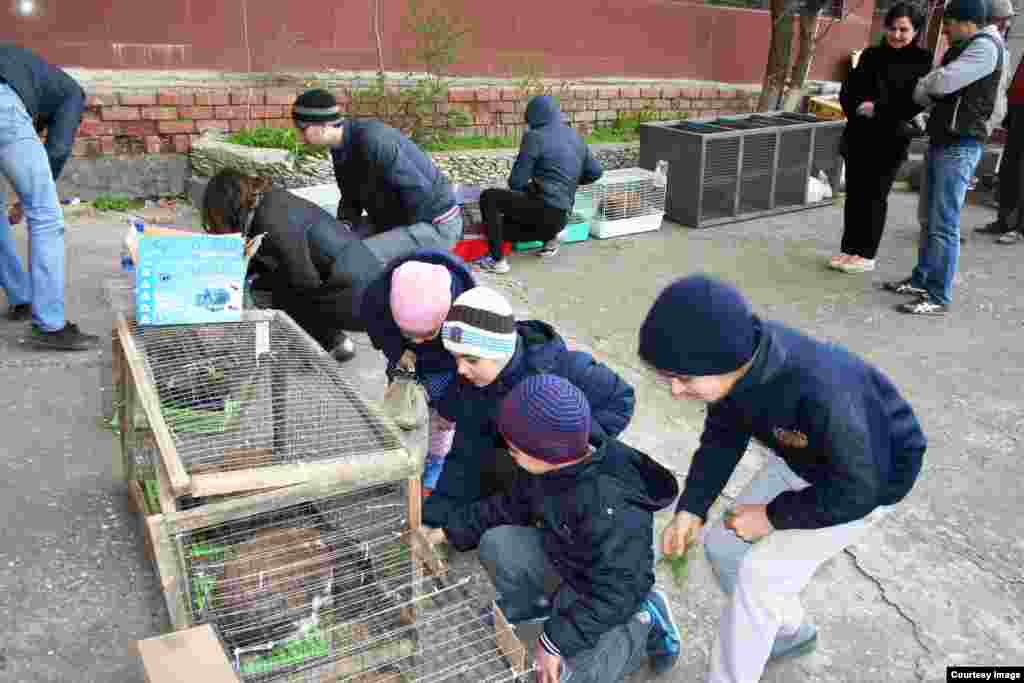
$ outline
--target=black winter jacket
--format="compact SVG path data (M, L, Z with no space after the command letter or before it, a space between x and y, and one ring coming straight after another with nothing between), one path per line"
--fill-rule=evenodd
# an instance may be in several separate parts
M549 206L566 210L572 209L578 185L594 183L603 173L601 166L577 132L562 122L561 113L555 100L549 96L538 96L530 100L525 114L529 129L524 135L508 181L510 189L537 195ZM531 187L531 179L535 187Z
M895 167L905 159L910 141L907 123L924 109L913 101L913 91L918 80L931 70L932 56L928 50L912 45L899 49L892 48L884 42L879 45L870 47L863 52L857 67L851 70L843 84L840 94L840 102L848 119L842 138L842 151L845 158L866 158L884 168ZM875 103L875 115L870 118L857 115L855 110L867 100Z
M703 518L728 481L752 437L773 450L798 475L812 485L798 492L785 491L768 504L768 517L775 529L822 528L860 519L879 506L895 504L910 491L920 471L927 442L912 409L885 375L840 346L819 342L781 324L761 321L761 337L752 366L727 396L709 407L699 447L691 464L678 507Z
M359 226L364 208L376 234L400 226L406 226L421 222L430 222L455 206L455 197L449 180L417 145L399 131L376 119L347 120L343 125L344 132L342 144L331 149L335 175L342 196L337 217Z
M71 152L85 106L85 93L79 84L64 71L51 65L31 50L10 44L0 44L0 79L8 84L20 97L31 117L38 118L38 127L47 129L47 137L45 146L54 180L58 179Z
M451 301L476 284L469 269L460 258L448 252L424 249L396 259L389 264L369 286L364 294L361 311L365 327L375 348L380 349L387 359L389 373L393 370L404 351L411 350L416 354L416 374L426 389L431 402L437 402L454 380L456 371L454 357L444 348L440 335L429 341L418 345L406 340L395 321L390 302L392 273L402 264L411 261L419 261L446 266L451 275Z
M580 463L537 476L521 471L510 490L458 510L444 527L449 541L459 551L475 547L486 530L502 525L536 526L542 531L544 552L562 579L578 596L575 602L553 614L545 624L542 643L566 659L595 646L603 633L630 620L654 583L653 512L670 505L679 491L675 476L648 456L614 439L608 439L589 457Z

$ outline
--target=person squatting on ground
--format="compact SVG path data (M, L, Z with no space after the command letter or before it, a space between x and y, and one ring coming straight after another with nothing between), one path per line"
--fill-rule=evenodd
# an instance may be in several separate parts
M479 201L482 217L487 227L490 253L475 264L482 269L494 273L508 273L510 267L502 251L504 241L540 241L545 244L537 254L542 257L554 256L558 250L558 236L565 228L574 203L578 185L596 182L603 173L601 166L577 132L564 123L556 99L546 95L532 98L527 105L525 119L529 127L523 136L508 182L509 189L487 189L482 192Z
M898 310L908 314L940 316L948 313L960 250L960 216L970 182L982 154L983 143L990 134L1006 52L1001 36L995 26L987 26L990 12L987 0L951 0L944 10L943 31L951 45L943 56L941 65L919 80L914 93L915 102L931 108L927 126L929 146L925 159L925 175L919 199L919 215L922 225L917 264L908 278L883 284L883 288L898 294L913 296L916 300L899 306Z
M816 629L806 618L798 596L818 567L856 541L912 488L921 469L927 441L909 404L884 374L840 346L819 342L781 324L759 319L737 289L699 274L677 280L657 297L639 331L639 356L669 383L672 397L707 402L705 425L678 503L675 517L662 534L662 549L667 556L683 555L707 519L709 509L719 496L753 438L769 449L762 467L739 496L730 512L705 532L703 545L727 600L711 654L708 683L756 683L770 659L809 652L817 641Z
M387 375L390 382L399 371L413 372L426 392L430 408L429 439L422 480L425 495L429 495L436 485L454 437L455 426L439 415L435 407L456 379L456 369L454 357L445 349L440 336L441 328L453 301L476 285L471 272L459 258L451 253L433 250L419 250L407 256L396 259L368 287L363 299L362 312L366 328L373 346L382 351L387 359Z
M566 378L584 393L592 410L591 439L595 444L621 433L632 418L635 400L633 388L608 367L598 362L588 353L568 349L562 338L549 324L534 320L516 322L509 304L497 291L478 286L467 291L455 300L442 327L441 336L444 346L454 357L459 376L436 407L441 416L456 426L454 440L433 494L423 502L423 520L427 526L442 526L451 511L504 489L518 470L507 453L507 446L497 427L496 416L501 399L525 377L546 373Z
M1020 62L1017 67L1006 91L1006 116L1003 124L1006 130L1006 140L998 171L998 214L995 220L975 230L979 234L995 236L998 244L1014 244L1024 240L1024 215L1020 204L1024 191L1024 123L1024 62ZM993 0L992 9L994 15L993 22L1005 37L1016 11L1008 0ZM1009 70L1005 69L1003 77L1004 82Z
M0 285L6 292L8 302L7 321L32 321L28 344L39 349L78 351L96 348L100 342L98 336L83 333L65 317L65 224L55 185L70 154L85 105L85 93L79 84L64 71L51 65L30 50L10 44L0 44L0 169L18 196L18 202L8 209L6 191L0 193ZM31 248L28 273L24 268L18 255L12 227L23 218L27 219ZM47 130L45 146L40 139L36 128Z
M670 505L679 491L675 476L648 456L610 437L592 446L590 406L583 392L562 377L543 373L522 379L501 401L497 417L497 427L520 471L508 490L455 511L442 528L427 532L433 542L447 541L460 552L479 546L480 560L493 577L501 609L511 623L545 621L534 652L538 683L556 683L562 679L587 683L614 683L638 668L645 653L656 675L675 666L681 651L680 637L664 594L654 589L653 512ZM559 585L550 596L545 591L546 576Z
M315 204L284 189L271 187L269 180L247 176L233 170L222 170L210 180L203 197L203 229L213 234L242 233L247 240L262 234L266 235L250 262L247 278L252 288L270 293L274 306L286 312L340 363L355 356L355 347L344 331L364 330L360 309L363 292L384 267L357 236Z
M848 273L868 272L875 268L875 259L885 226L889 195L897 172L904 161L915 129L911 121L924 108L913 101L913 91L918 79L929 72L932 62L931 53L917 45L917 35L923 22L921 11L910 3L900 2L891 7L885 17L885 35L880 44L866 49L844 83L840 95L840 101L848 119L841 142L841 152L846 162L846 195L841 253L830 260L829 267Z
M450 249L462 235L462 215L449 180L417 145L401 132L375 119L342 119L335 97L327 91L318 89L305 92L297 98L292 110L293 120L308 144L329 146L337 183L341 193L337 218L352 225L382 265L420 248Z

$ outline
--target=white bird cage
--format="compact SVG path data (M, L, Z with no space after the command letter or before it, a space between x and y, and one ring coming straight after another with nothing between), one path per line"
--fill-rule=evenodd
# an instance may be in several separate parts
M640 168L627 168L608 171L592 187L596 202L596 210L591 227L591 234L600 239L656 230L660 228L665 208L665 183L659 182L660 176L654 172Z

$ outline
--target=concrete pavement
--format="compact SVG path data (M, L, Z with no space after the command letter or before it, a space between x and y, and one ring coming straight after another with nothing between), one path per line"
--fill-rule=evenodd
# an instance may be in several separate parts
M566 246L553 260L514 255L511 275L486 279L508 294L521 314L543 319L623 373L637 386L638 413L624 438L684 475L701 429L701 408L672 402L640 367L635 354L637 326L659 289L678 276L701 269L737 282L763 314L848 346L889 373L914 406L931 441L923 473L913 493L867 538L821 569L805 593L805 607L821 633L817 653L769 667L763 681L941 681L949 664L1024 664L1024 496L1021 492L1024 361L1024 297L1019 266L1024 249L972 238L963 248L954 312L940 319L905 316L892 310L899 298L876 289L876 282L908 275L916 253L915 195L893 194L888 227L875 274L851 276L826 270L823 263L838 247L842 209L828 208L695 231L667 223L656 233ZM5 521L0 541L0 681L142 681L132 641L167 631L165 609L114 467L115 439L98 424L100 355L41 353L20 346L25 327L0 322L0 513ZM68 226L68 312L87 331L106 333L112 318L102 296L102 281L116 269L123 222L103 215L72 220ZM667 571L658 572L684 633L684 657L666 681L701 681L723 600L703 556L692 567L686 589L675 588ZM353 368L371 396L379 395L382 363L363 338ZM760 457L756 448L743 460L726 493L735 494L755 471ZM991 219L988 209L967 207L963 225L968 229ZM644 670L631 680L648 680Z

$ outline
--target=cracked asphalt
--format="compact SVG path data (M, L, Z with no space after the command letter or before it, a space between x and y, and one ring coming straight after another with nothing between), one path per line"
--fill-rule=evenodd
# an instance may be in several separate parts
M842 208L824 208L697 231L666 223L660 232L566 246L553 260L515 254L512 274L485 278L508 295L520 315L541 318L621 372L638 390L638 413L623 438L685 476L701 428L702 408L671 401L635 359L636 331L656 293L674 278L695 271L707 271L738 283L761 313L853 349L887 371L912 403L930 440L923 473L911 495L865 538L820 569L803 595L808 616L819 626L819 647L814 654L769 666L762 681L776 683L910 681L943 681L949 665L1021 665L1024 661L1024 496L1021 492L1024 421L1024 303L1023 246L1002 246L974 237L962 249L954 310L947 318L918 318L894 312L899 298L879 290L876 283L908 275L916 254L915 194L894 193L876 272L854 276L828 271L823 263L838 248ZM48 354L23 348L24 327L0 321L0 488L0 512L4 520L0 543L0 681L142 681L133 642L168 630L164 605L114 465L115 438L100 426L102 354ZM102 293L102 281L115 273L123 222L103 215L68 221L68 312L85 330L105 334L113 319ZM668 571L659 571L659 584L667 591L684 636L683 659L662 681L702 681L723 600L705 559L699 554L684 588L675 587ZM371 397L380 396L383 363L359 336L360 355L349 367ZM712 514L717 514L756 471L761 455L756 444L742 462ZM969 205L963 215L964 232L991 219L991 210ZM643 669L630 682L649 680Z

